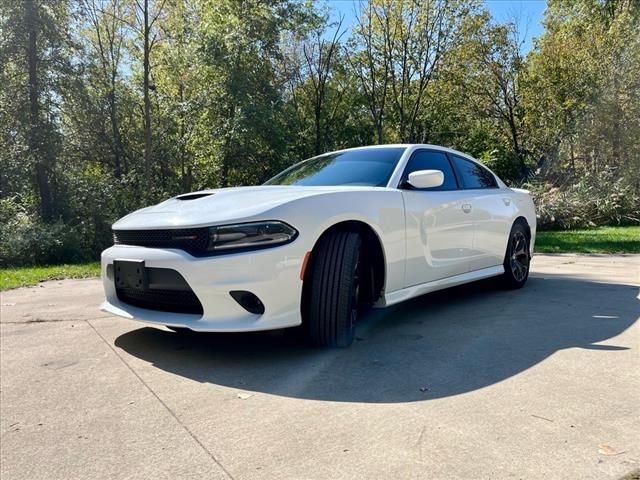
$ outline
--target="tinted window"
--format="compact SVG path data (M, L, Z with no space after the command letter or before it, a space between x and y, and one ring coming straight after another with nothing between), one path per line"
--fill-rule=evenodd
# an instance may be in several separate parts
M464 188L471 189L493 188L497 188L497 183L495 178L491 172L476 163L457 156L453 156L453 161Z
M318 186L352 185L361 186L386 186L395 167L405 148L376 148L372 149L359 149L324 155L301 162L291 167L265 183L265 185L295 185Z
M421 170L441 170L444 174L444 182L442 186L424 190L453 190L457 188L456 179L453 170L447 157L444 153L431 151L419 151L414 153L407 164L403 177L403 181L407 180L410 173Z

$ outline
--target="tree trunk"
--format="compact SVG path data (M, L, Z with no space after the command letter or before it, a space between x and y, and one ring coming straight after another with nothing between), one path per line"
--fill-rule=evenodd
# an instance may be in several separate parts
M38 63L37 38L39 26L39 19L34 0L26 0L25 6L26 22L28 33L27 55L28 61L28 82L30 122L29 133L29 148L34 166L35 180L37 185L40 203L40 213L43 221L50 221L53 216L53 206L48 167L42 143L42 127L40 123L39 87L38 74Z
M521 150L516 122L515 118L512 112L510 110L509 126L511 134L513 145L514 152L516 156L517 164L519 172L520 178L522 180L526 177L526 166L524 162L524 156Z
M144 18L143 35L144 39L143 64L143 86L144 108L144 159L145 191L144 193L146 201L150 199L150 195L152 183L151 178L152 146L151 113L150 111L151 107L149 94L150 76L150 44L149 7L148 0L144 0L144 9L143 14Z
M320 155L322 152L321 125L321 121L322 101L319 96L323 94L319 92L317 94L319 98L316 103L314 115L315 127L315 144L314 148L315 152L315 155Z
M191 164L185 144L186 140L186 128L185 130L186 117L183 106L185 101L184 96L184 86L181 80L179 86L179 90L178 90L181 107L179 116L180 134L180 140L179 153L181 169L181 181L182 189L185 193L191 191L192 181L192 171Z
M220 179L220 187L224 188L228 186L229 166L229 151L230 140L229 133L226 134L222 147ZM228 118L231 119L231 124L233 120L233 115L234 109L229 107L228 112Z
M123 152L120 132L119 129L117 114L117 104L115 96L115 84L112 83L109 95L109 109L114 145L114 174L116 178L120 178L122 173L122 152Z

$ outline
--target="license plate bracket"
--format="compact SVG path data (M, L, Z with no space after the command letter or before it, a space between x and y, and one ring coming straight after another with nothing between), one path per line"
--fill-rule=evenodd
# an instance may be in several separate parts
M147 271L144 261L128 260L114 260L114 270L115 284L117 288L123 288L144 291L148 289L148 280Z

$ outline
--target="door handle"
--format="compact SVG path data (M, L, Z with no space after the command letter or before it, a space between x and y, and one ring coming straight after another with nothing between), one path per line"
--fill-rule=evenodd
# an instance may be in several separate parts
M507 197L503 197L503 201L506 206L509 206L511 202L511 199Z
M470 213L472 209L472 205L467 203L462 205L462 209L464 213Z

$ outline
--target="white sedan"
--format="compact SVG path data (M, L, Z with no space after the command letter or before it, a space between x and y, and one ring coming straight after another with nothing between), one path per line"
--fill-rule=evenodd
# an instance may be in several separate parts
M102 253L102 274L106 298L101 308L116 315L176 329L215 332L238 332L300 327L316 345L347 346L352 343L358 315L366 306L385 307L432 291L499 275L507 287L520 288L527 282L536 229L534 204L527 191L509 188L491 171L464 153L433 145L388 145L348 149L321 155L296 164L260 186L216 189L184 194L127 215L113 225L114 245Z

